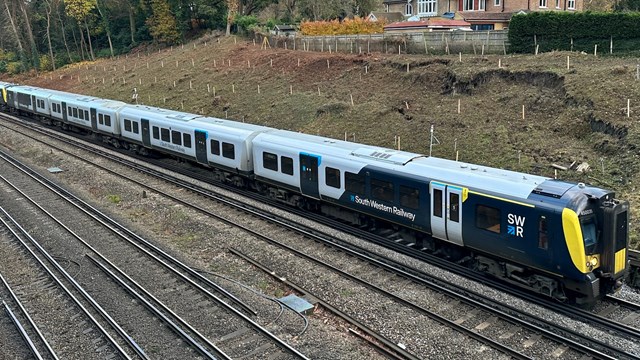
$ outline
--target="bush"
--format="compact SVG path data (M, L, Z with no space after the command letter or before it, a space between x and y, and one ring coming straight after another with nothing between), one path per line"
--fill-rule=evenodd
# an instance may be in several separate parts
M248 16L240 16L235 19L235 24L240 28L245 31L249 30L258 24L258 20L256 16L252 16L250 15Z
M26 70L22 62L8 62L6 68L6 73L13 75L18 74Z
M40 56L39 65L39 70L44 71L52 71L53 69L50 56L48 54L46 55L42 55ZM54 55L54 59L55 61L55 57Z
M627 52L638 50L640 38L640 13L602 13L580 12L554 12L536 12L513 16L509 26L509 33L510 51L520 53L528 53L535 52L536 43L539 47L539 51L566 50L593 52L596 44L604 52L608 50L610 42L613 39L614 52Z
M311 21L302 22L300 26L300 30L303 35L319 36L328 35L370 34L382 33L385 22L373 22L357 17L353 19L346 19L341 22L337 20L329 21L319 21L309 22Z

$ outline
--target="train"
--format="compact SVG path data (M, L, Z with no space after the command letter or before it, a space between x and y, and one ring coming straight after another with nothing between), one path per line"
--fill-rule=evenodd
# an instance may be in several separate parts
M158 153L183 159L208 168L215 180L250 189L287 204L323 214L363 228L385 230L408 242L418 251L429 251L511 284L560 301L589 306L622 286L627 266L629 203L616 198L613 191L593 186L524 173L438 158L415 153L362 144L183 112L22 85L0 82L0 107L2 111L26 116L63 129L90 133L112 146L143 154Z

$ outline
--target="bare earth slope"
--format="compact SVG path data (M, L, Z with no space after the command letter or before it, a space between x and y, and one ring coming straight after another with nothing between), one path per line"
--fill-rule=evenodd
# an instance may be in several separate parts
M586 162L592 167L589 172L560 171L557 177L613 188L621 199L627 199L633 204L633 240L637 241L639 221L635 220L640 198L637 194L640 146L640 80L636 80L637 58L595 57L591 54L556 52L537 55L499 56L462 55L440 56L373 54L362 55L310 52L261 47L241 40L207 37L181 47L158 50L143 49L127 56L78 65L38 76L10 80L50 88L132 102L134 87L141 103L343 139L389 147L400 147L405 150L428 154L430 125L434 126L439 145L433 147L433 156L455 159L457 153L461 161L534 173L554 177L553 164L569 167ZM630 117L627 116L627 98L630 102Z

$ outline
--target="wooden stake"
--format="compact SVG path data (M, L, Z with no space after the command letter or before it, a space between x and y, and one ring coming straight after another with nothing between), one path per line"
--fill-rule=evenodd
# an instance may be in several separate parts
M570 67L570 57L568 54L567 59L567 68L569 71Z
M460 114L461 112L461 99L458 99L457 113Z
M459 62L462 62L462 56L460 51L459 54Z
M595 43L594 50L594 56L597 56L597 49L598 45L596 44Z
M524 121L525 117L525 105L522 105L522 118Z
M354 95L350 94L351 105L354 106L354 103L353 96Z
M235 86L236 85L232 84L232 92L235 93Z
M330 63L328 58L327 61L327 68L330 68Z
M293 94L292 85L290 85L290 95L292 95Z
M258 94L260 94L260 85L257 86Z
M627 117L630 117L630 99L627 99Z

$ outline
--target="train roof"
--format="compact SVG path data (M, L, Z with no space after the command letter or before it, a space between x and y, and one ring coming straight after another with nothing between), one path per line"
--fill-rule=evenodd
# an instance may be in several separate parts
M482 192L491 192L524 200L537 188L550 178L501 169L427 156L420 154L361 144L311 135L281 130L276 130L271 132L260 135L257 140L265 142L294 147L314 154L347 158L355 158L366 164L395 171L401 170L405 174L420 177L426 177L452 185L461 185Z
M239 132L244 132L251 133L258 132L273 131L274 129L269 127L258 125L245 123L229 120L217 118L209 117L200 117L189 122L189 124L193 126L197 129L208 130L230 130L232 129Z

